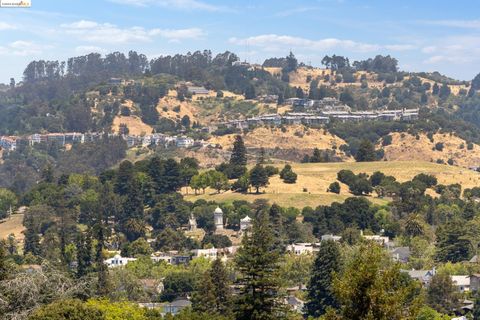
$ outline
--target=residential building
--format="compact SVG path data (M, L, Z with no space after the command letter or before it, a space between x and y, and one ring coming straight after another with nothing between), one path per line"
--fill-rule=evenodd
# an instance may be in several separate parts
M313 252L317 252L319 249L319 244L317 243L293 243L295 244L288 245L286 248L287 251L292 252L296 255L308 254L312 254Z
M1 136L0 139L0 147L8 151L12 151L16 150L17 146L17 137L13 137Z
M191 307L191 303L188 299L180 298L181 299L177 299L170 303L165 303L163 309L164 313L166 314L171 313L169 314L175 315L179 313L182 309L186 308Z
M401 272L403 272L408 273L411 278L421 282L423 286L428 286L432 278L436 273L435 267L434 269L430 270L413 270L415 269L409 270L401 270Z
M340 236L336 236L332 234L325 234L327 235L322 235L321 237L321 241L333 241L337 242L341 240L342 237Z
M410 249L409 247L397 247L390 251L391 254L394 261L400 262L403 263L407 263L409 260L411 254Z
M210 91L207 89L201 86L188 86L187 89L188 92L194 95L205 95L209 94Z
M104 260L106 265L111 268L124 266L130 262L133 261L137 260L136 258L122 257L121 256L117 254L112 258Z
M218 249L214 248L211 248L207 249L196 249L192 250L192 252L195 258L203 257L214 260L217 258Z
M191 138L183 136L176 139L176 146L180 148L188 148L193 146L195 141Z

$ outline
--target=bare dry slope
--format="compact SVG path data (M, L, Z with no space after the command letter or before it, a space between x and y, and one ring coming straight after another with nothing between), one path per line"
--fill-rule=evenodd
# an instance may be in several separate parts
M337 148L337 154L345 161L352 160L340 151L338 149L345 141L336 136L329 133L322 129L307 128L303 126L288 126L283 130L279 128L274 128L260 127L253 130L244 135L243 139L247 148L259 148L272 149L279 148L285 150L289 149L310 152L313 148L328 149ZM212 137L209 141L213 143L218 144L227 149L231 149L235 136L234 134L217 137Z
M439 158L446 163L449 159L453 159L455 165L463 167L478 166L480 163L480 145L473 144L473 150L467 150L467 143L462 139L454 135L437 133L433 137L432 143L425 134L419 134L418 139L414 136L409 134L392 133L392 144L388 146L384 147L385 153L384 158L390 161L412 161L410 160L436 162ZM444 146L442 151L435 150L435 144L440 142L443 143Z

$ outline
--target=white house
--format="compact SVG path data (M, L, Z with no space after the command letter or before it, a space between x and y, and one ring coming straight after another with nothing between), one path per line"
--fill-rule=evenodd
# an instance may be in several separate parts
M294 253L295 255L310 254L319 250L319 244L315 243L296 243L286 246L286 250Z
M135 258L121 257L121 256L117 254L112 258L104 260L106 265L111 268L116 267L124 266L130 262L133 261L138 260Z
M332 234L326 234L321 236L321 241L327 241L329 240L337 242L341 240L342 237L341 236L337 236Z
M176 146L180 148L188 148L193 146L195 141L191 138L187 137L178 137L176 141Z
M217 258L218 249L214 248L209 248L211 249L196 249L192 250L192 252L195 258L203 257L214 260L215 259Z

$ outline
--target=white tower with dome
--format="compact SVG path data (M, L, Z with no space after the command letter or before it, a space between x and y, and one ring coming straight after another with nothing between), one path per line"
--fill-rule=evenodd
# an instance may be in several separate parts
M223 212L221 208L219 207L217 207L214 212L214 218L215 228L216 232L225 230L224 229L223 218Z

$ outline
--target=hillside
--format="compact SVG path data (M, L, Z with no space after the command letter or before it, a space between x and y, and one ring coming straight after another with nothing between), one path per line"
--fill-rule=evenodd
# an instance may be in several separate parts
M455 165L467 168L480 165L480 146L476 144L472 144L472 150L468 150L466 141L452 134L444 134L438 133L433 135L433 142L424 134L420 134L416 137L413 135L405 133L391 133L392 144L384 147L385 154L384 158L389 161L424 161L435 162L439 159L445 163L450 159L453 159ZM443 143L443 150L439 151L434 148L437 143Z
M299 208L310 206L327 205L335 201L341 202L352 195L345 184L341 184L341 193L337 195L326 191L330 183L336 181L337 172L343 169L351 170L357 174L363 172L369 174L378 171L396 177L399 182L410 180L419 173L431 174L437 177L439 184L461 183L463 189L477 186L480 182L480 173L453 166L443 165L420 161L394 161L388 162L380 161L379 162L343 163L291 164L294 172L298 174L297 184L285 184L279 179L278 175L271 178L269 185L262 194L242 194L229 191L219 194L209 189L205 195L192 195L192 191L189 191L188 200L204 199L211 201L230 202L236 200L254 201L256 199L265 199L283 206L291 206ZM370 196L369 199L375 203L384 204L389 200ZM280 169L283 165L275 165ZM433 195L433 191L428 192Z
M263 148L267 150L276 150L280 149L284 151L290 150L294 152L298 153L296 160L300 160L304 154L310 154L314 148L323 149L336 149L336 155L340 157L343 161L351 161L351 158L347 156L342 152L337 149L346 142L322 129L309 128L302 126L288 126L283 129L279 128L274 128L260 127L247 132L243 137L246 147L256 149ZM220 145L227 150L231 149L235 137L234 133L229 135L212 137L209 142Z

